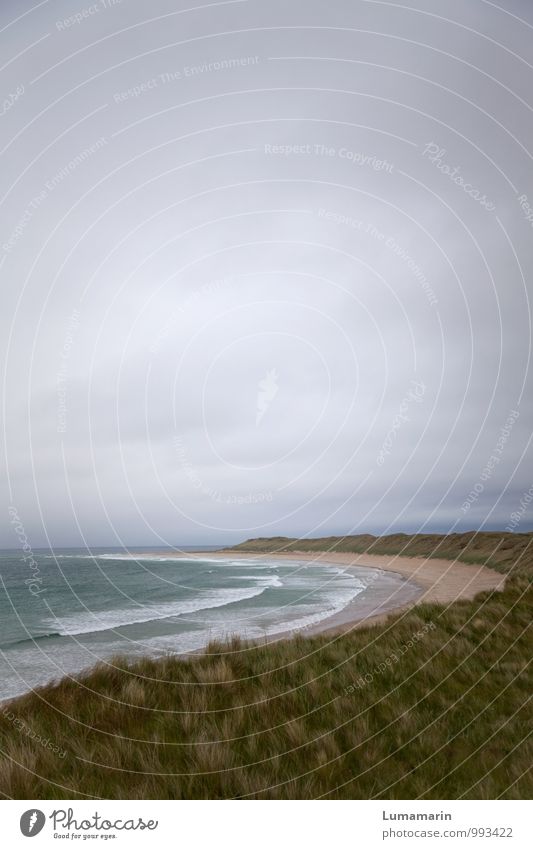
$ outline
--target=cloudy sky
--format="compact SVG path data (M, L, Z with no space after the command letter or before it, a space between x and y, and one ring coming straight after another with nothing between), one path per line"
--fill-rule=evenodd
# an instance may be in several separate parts
M0 245L3 441L1 480L4 516L0 546L17 545L7 508L16 508L32 546L203 544L260 536L533 527L532 398L529 294L533 270L533 8L528 0L413 1L410 5L378 0L232 0L228 2L81 0L3 0L0 9Z

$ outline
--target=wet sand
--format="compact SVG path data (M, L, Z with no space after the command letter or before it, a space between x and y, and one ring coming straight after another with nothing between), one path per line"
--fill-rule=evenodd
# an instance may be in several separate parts
M238 558L259 560L280 559L299 562L329 564L356 569L363 567L376 570L376 582L368 584L367 589L341 611L313 626L276 635L276 640L297 634L341 633L355 628L378 624L386 620L391 613L397 614L423 602L447 605L461 599L471 599L481 592L491 590L503 590L506 576L486 567L441 559L392 555L354 554L349 553L293 551L289 553L259 553L227 550L223 552L209 552L209 556ZM387 573L392 573L393 580L387 581ZM398 577L403 579L399 585Z

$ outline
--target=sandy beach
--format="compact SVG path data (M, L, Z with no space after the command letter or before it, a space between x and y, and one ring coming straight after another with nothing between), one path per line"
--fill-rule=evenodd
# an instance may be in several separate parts
M392 589L382 579L371 585L352 603L336 614L315 625L298 632L311 635L321 633L340 633L360 627L380 624L392 613L397 614L423 602L447 605L462 599L473 599L479 592L503 590L505 582L505 575L483 566L434 558L328 552L312 553L304 551L293 551L289 553L248 553L240 551L226 551L214 553L210 551L210 556L265 560L273 558L300 562L328 564L356 569L362 567L376 569L376 576L389 573L404 580L399 586L396 580ZM292 636L293 632L276 635L276 639Z

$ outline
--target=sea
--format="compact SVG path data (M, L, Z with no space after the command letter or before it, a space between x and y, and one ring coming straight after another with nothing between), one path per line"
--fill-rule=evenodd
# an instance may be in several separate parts
M113 656L146 656L185 655L205 648L210 641L237 635L246 639L274 638L278 634L303 632L347 607L376 580L376 570L360 568L356 572L336 565L310 564L305 561L270 558L239 558L187 551L163 553L131 552L120 549L34 551L31 558L19 551L0 551L0 700L8 699L42 685L77 673Z

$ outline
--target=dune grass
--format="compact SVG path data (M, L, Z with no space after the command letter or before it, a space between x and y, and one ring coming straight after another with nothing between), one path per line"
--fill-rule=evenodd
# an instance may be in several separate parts
M13 798L261 798L266 799L319 798L455 799L532 798L529 698L533 689L528 665L533 599L528 567L511 570L504 592L491 592L446 607L423 604L382 624L335 637L317 636L261 645L233 641L210 645L206 653L183 659L173 657L135 662L117 658L73 679L41 688L0 708L0 793Z
M533 575L533 533L488 532L473 532L447 534L417 534L409 535L401 533L378 537L369 534L326 537L322 538L296 539L284 537L250 539L236 546L231 550L261 553L277 551L282 552L302 551L309 552L323 552L370 553L380 555L394 555L437 558L453 560L457 559L467 563L482 564L499 571L515 575Z

